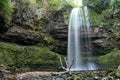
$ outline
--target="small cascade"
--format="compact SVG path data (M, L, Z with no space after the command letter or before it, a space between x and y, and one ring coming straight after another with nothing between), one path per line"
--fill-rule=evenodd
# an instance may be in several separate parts
M74 71L81 70L96 70L97 68L96 64L89 60L89 57L92 56L92 48L90 36L90 23L89 19L87 6L82 7L74 8L73 8L71 13L70 16L69 24L68 39L68 47L67 62L67 70L69 70L69 69ZM78 6L82 6L82 0L75 0L74 3L78 3ZM76 1L80 1L80 3L78 2Z

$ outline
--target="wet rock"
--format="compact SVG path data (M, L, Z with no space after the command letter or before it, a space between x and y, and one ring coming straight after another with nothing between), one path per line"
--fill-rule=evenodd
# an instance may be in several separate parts
M0 72L0 78L3 78L4 76L1 70Z
M109 80L109 78L107 77L103 77L102 80Z
M52 50L53 51L61 54L65 54L63 55L67 54L67 47L68 31L68 22L67 25L65 20L66 20L64 17L67 12L66 10L62 11L64 10L59 10L61 11L58 11L51 15L50 18L48 29L49 33L56 39L56 41ZM99 27L95 26L97 27L92 27L90 31L91 31L91 34L89 34L91 38L93 47L94 48L92 52L95 54L93 55L102 55L106 53L108 52L106 51L110 51L111 47L110 49L109 42L106 40L105 39L108 35L108 29L104 27ZM69 18L68 16L67 18ZM101 39L102 37L102 41Z
M45 43L45 41L43 39L44 36L37 33L33 31L22 29L24 28L18 27L11 27L5 34L0 36L1 39L9 41L9 42L13 42L21 44L30 44L28 45L32 44L43 43Z
M55 44L54 42L54 46L52 50L52 51L62 54L66 54L67 50L67 38L68 28L66 24L65 25L64 20L62 12L57 12L50 17L51 21L49 23L49 29L48 29L50 34L56 39Z
M17 79L20 80L55 80L53 79L58 80L64 80L58 77L53 76L50 74L57 74L57 72L47 72L43 71L45 72L29 72L18 74L17 75Z
M28 72L24 73L16 74L17 75L16 78L18 80L69 80L67 79L72 80L119 80L120 78L117 78L113 76L110 77L106 70L101 70L103 71L99 70L101 71L97 70L99 71L87 71L73 72L70 74L65 73L60 75L59 74L58 72L44 72L46 71L42 72ZM58 75L54 75L54 76L50 74L56 74ZM114 72L114 70L111 71ZM13 77L14 79L14 76ZM12 77L11 78L12 80Z
M94 50L93 51L94 55L102 55L111 51L112 47L111 49L110 42L104 38L100 38L102 39L97 39L93 41L92 46L93 44L93 48Z
M94 76L94 80L99 80L101 78L98 76Z
M87 80L96 80L93 78L87 77L89 78L84 79Z

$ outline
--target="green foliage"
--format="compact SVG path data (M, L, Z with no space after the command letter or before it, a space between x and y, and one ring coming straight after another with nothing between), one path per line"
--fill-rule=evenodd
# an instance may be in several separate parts
M41 2L38 3L38 8L42 8L43 7L43 3Z
M75 8L79 7L79 4L74 2L74 0L66 0L68 4ZM84 6L82 5L82 3L80 7ZM77 0L77 2L78 2L78 1Z
M66 0L37 0L38 6L38 8L46 8L48 11L53 12L59 10L65 6L66 4Z
M28 5L29 3L29 6L32 6L36 4L36 0L12 0L18 3L24 4Z
M101 21L102 17L101 15L96 13L93 9L89 8L89 13L90 21L92 25L93 26L97 26L103 23Z
M47 3L49 3L49 11L56 11L61 9L62 8L66 5L66 0L51 0Z
M112 15L113 18L118 19L120 18L119 13L120 15L120 1L118 0L111 0L110 5L111 9L113 10Z
M31 4L36 4L36 0L27 0L30 1Z
M85 0L86 4L98 14L99 14L98 19L96 16L96 20L97 18L100 23L100 25L102 25L114 27L119 27L120 25L119 26L120 22L119 18L120 20L120 14L119 16L120 12L120 1L118 0L88 0L90 1L86 0Z
M119 65L117 70L116 75L120 77L120 65Z
M120 1L118 0L111 0L109 4L110 4L109 8L103 11L102 14L103 16L104 14L104 22L110 23L109 24L109 26L116 27L120 27L119 23L120 24L119 20L120 21L119 19L120 17L119 13L120 15Z
M97 13L101 13L102 11L107 9L109 6L109 0L89 0L88 2L88 6L94 9Z
M58 54L51 51L50 50L48 47L44 47L30 46L21 46L14 44L7 43L3 42L0 42L0 64L5 66L9 69L13 71L19 71L34 70L38 70L53 69L57 70L60 67L59 62L59 56Z
M12 4L8 1L10 0L0 0L0 27L3 26L7 26L9 23L11 18L11 14L13 10L12 8Z
M117 67L119 65L120 59L119 60L120 56L120 50L118 49L114 49L114 50L107 54L102 56L98 57L98 62L103 65L103 66L108 68L113 67Z

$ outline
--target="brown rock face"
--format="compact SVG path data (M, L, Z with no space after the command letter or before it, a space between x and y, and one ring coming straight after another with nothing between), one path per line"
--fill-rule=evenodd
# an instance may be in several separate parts
M0 38L5 40L17 43L22 44L26 44L30 45L31 44L44 43L43 36L35 32L28 30L26 30L20 27L11 27L6 33L1 35Z
M55 39L56 40L54 44L54 48L52 50L55 52L62 54L65 54L63 55L67 54L67 46L68 30L68 22L67 24L65 20L69 21L68 20L69 16L70 12L69 14L70 9L68 8L64 9L63 9L54 13L50 16L50 19L48 28L49 32ZM106 38L108 35L108 29L105 29L107 28L101 26L99 27L95 26L97 27L92 27L90 36L92 40L93 50L94 55L100 55L104 54L109 51L110 51L111 47L110 46L110 42L106 40ZM101 42L97 41L99 40L103 42ZM65 17L66 15L67 17Z
M48 29L49 32L55 39L54 47L53 47L52 51L62 54L66 54L67 50L67 35L68 31L66 30L68 30L68 26L66 25L64 21L64 19L63 15L64 17L63 12L61 9L60 11L58 11L54 13L50 16L50 19Z
M110 46L110 41L109 41L106 39L108 35L108 29L107 29L104 27L93 27L91 30L91 34L90 35L92 42L92 49L93 47L92 51L94 55L102 55L108 52L112 49ZM67 54L67 45L68 31L68 26L63 23L61 26L59 22L56 29L56 27L51 30L50 33L57 41L55 44L54 49L53 47L53 51L54 51L61 54Z

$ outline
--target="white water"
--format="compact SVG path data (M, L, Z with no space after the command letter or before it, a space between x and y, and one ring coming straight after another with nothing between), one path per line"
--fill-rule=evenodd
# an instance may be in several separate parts
M71 13L70 16L69 24L68 39L68 47L67 62L67 70L69 70L69 69L74 71L79 70L96 70L97 68L97 67L93 62L88 59L91 55L91 50L92 48L90 36L90 23L89 21L88 10L86 6L83 8L73 8ZM81 1L83 0L79 0Z

